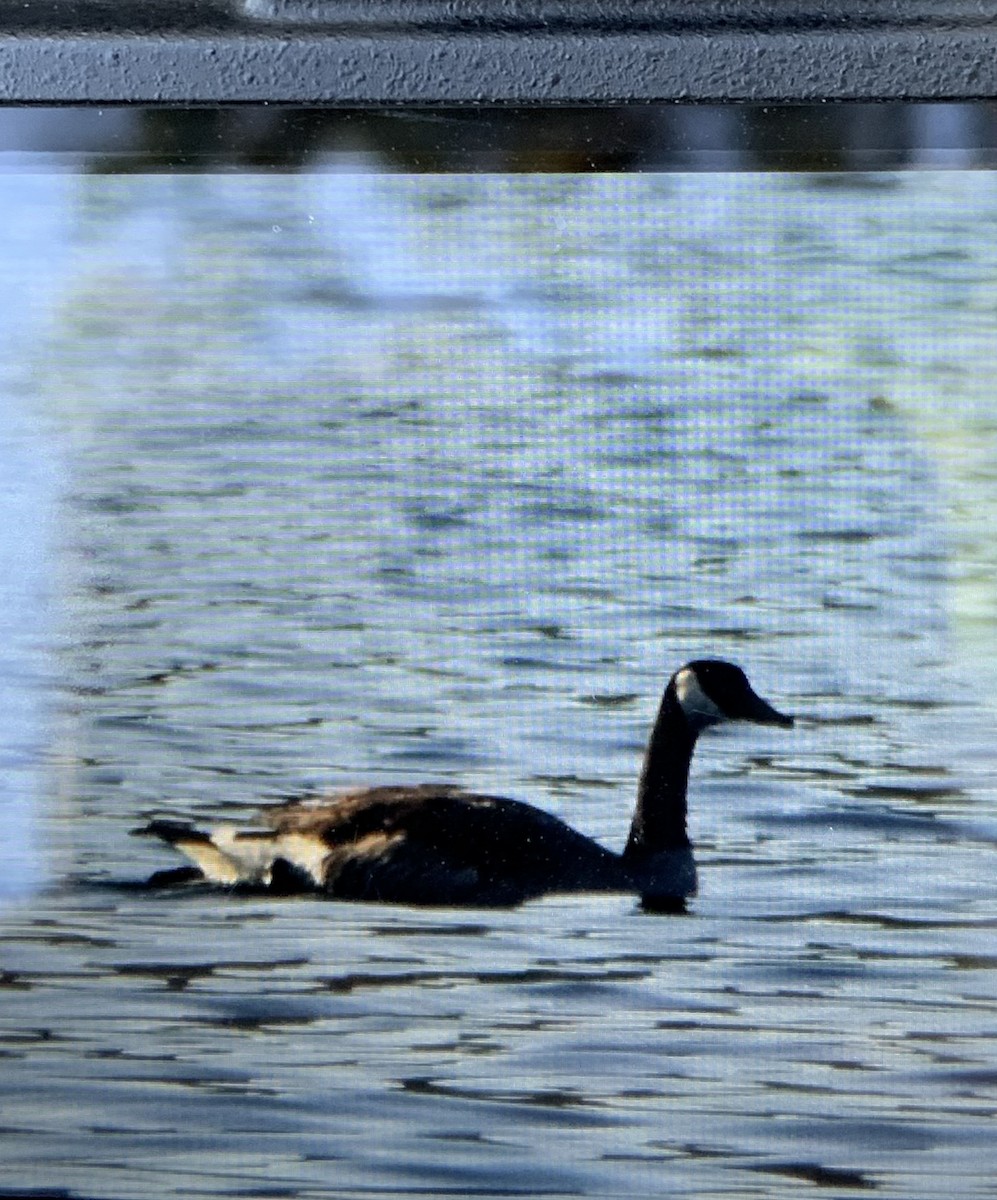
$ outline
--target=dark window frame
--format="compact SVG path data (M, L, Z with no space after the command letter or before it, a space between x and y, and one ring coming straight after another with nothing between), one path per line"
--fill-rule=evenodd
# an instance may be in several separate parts
M810 104L831 101L971 101L997 97L997 0L643 0L291 0L37 0L29 5L7 6L0 19L0 104L192 105L261 104L364 106L457 105L558 105L685 102Z

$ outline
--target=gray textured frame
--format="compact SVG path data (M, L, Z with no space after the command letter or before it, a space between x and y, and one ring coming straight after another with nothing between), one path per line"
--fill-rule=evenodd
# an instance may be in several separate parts
M508 0L74 0L37 0L27 5L6 5L0 16L0 104L205 104L267 103L350 106L504 104L611 104L633 102L813 103L823 101L973 100L997 97L997 0Z

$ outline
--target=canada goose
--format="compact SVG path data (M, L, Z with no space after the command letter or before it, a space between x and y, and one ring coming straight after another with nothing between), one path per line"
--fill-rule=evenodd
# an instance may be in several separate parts
M794 722L756 695L741 668L721 660L693 660L675 673L665 690L645 755L629 837L622 855L613 853L550 814L521 801L472 793L453 785L374 786L316 799L299 800L265 809L260 817L267 830L242 830L225 825L203 833L187 822L157 819L135 833L159 837L182 852L195 866L154 873L149 882L155 886L197 880L262 889L278 893L316 891L342 899L437 905L508 906L548 893L596 891L637 892L647 908L677 908L697 890L696 868L686 826L688 773L697 737L707 727L734 719L790 727Z

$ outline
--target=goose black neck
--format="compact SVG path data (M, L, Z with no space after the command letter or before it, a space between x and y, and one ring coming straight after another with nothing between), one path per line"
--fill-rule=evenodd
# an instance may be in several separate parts
M624 855L627 859L639 859L662 851L687 848L690 844L686 828L688 775L697 735L687 721L677 698L674 683L670 682L664 694L646 752L639 783L636 809Z

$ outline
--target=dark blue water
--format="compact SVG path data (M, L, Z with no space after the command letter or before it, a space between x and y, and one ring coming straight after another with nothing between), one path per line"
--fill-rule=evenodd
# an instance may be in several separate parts
M86 178L72 202L73 242L51 317L29 352L33 399L70 464L56 577L62 598L61 686L42 811L50 888L0 915L0 1189L59 1188L75 1196L610 1196L992 1196L997 1069L993 711L995 430L988 404L996 326L997 182L952 174L827 181L801 176L414 178L327 173L289 178ZM703 653L740 661L763 694L799 719L795 730L730 729L701 740L690 797L702 892L685 918L642 915L631 897L555 897L508 912L412 909L127 888L169 860L168 850L126 836L152 812L227 820L301 788L432 778L530 799L618 849L626 835L643 741L668 674Z

